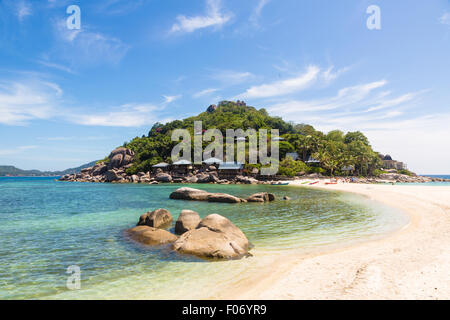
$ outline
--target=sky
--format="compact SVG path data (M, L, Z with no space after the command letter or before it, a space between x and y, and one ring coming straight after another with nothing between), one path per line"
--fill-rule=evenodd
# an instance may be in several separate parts
M450 0L349 1L201 0L100 0L96 1L54 0L0 0L0 165L13 165L23 169L60 170L104 158L112 149L137 136L146 135L154 123L186 118L204 111L211 104L224 100L244 100L248 105L268 110L270 114L297 123L307 123L324 132L336 129L365 132L376 151L407 163L410 169L420 174L450 174ZM80 19L74 19L76 12L68 9L73 4L80 8ZM374 5L379 9L379 16L368 8ZM378 28L368 27L379 21Z

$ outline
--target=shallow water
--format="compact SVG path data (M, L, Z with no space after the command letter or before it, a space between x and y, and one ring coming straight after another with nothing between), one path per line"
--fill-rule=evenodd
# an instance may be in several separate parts
M276 260L277 256L290 250L301 250L311 252L327 246L343 244L379 236L399 228L408 222L407 218L400 213L359 196L305 188L284 186L222 185L196 185L192 187L215 192L225 192L241 197L245 197L255 192L266 191L276 194L277 200L266 204L225 204L171 200L167 197L180 185L124 185L56 182L48 178L0 178L0 299L59 299L146 298L165 299L214 297L220 287L226 284L241 282ZM212 213L218 213L227 217L245 233L254 246L254 257L237 261L213 262L178 255L165 248L147 248L126 240L123 236L123 230L134 226L142 213L161 207L170 210L176 220L182 209L190 209L199 212L202 217ZM66 270L71 264L81 267L81 290L68 290L66 286L67 277ZM290 201L279 200L285 195L292 197Z

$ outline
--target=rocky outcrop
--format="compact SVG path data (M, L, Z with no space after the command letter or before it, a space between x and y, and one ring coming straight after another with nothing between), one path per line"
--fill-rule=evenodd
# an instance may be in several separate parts
M177 240L173 243L172 248L177 252L192 255L203 258L228 259L233 259L240 258L249 254L250 245L248 240L244 233L226 218L217 214L213 214L204 218L195 229L186 232Z
M183 200L203 201L207 201L209 197L210 193L207 192L202 190L191 188L186 187L178 189L170 194L170 199Z
M188 231L195 229L198 225L200 223L201 219L198 213L194 211L190 210L182 210L182 211L176 222L175 227L175 233L179 235L180 235Z
M239 198L228 194L222 193L211 193L208 198L208 202L228 203L239 203L243 202L242 199Z
M258 180L254 178L240 175L241 176L236 176L235 181L238 182L245 184L258 184Z
M130 149L123 147L119 147L112 151L108 158L109 158L108 167L108 169L119 168L125 166L129 164L133 161L134 156L134 152Z
M258 193L254 194L247 198L247 201L250 202L259 202L261 203L274 201L275 200L275 196L272 194L265 192L260 192L262 193Z
M157 209L153 211L142 215L141 214L139 221L137 225L140 226L148 226L156 228L164 228L170 226L173 220L171 213L168 210L164 209Z
M128 236L133 240L142 244L149 245L162 245L175 242L179 238L168 231L152 227L146 226L138 226L127 230Z
M182 200L203 201L215 202L228 203L240 203L245 201L237 197L228 194L220 193L210 193L203 190L196 189L192 188L185 188L187 187L178 189L170 194L170 199Z
M156 181L161 182L169 183L172 182L173 179L171 175L166 173L160 173L155 176Z

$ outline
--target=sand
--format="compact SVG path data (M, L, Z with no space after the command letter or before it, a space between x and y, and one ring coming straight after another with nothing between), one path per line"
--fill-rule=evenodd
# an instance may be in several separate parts
M401 210L410 216L410 223L402 229L388 235L384 238L309 256L292 253L283 257L239 285L230 287L214 298L229 299L450 299L450 187L442 186L416 186L349 184L327 185L323 183L311 187L357 193ZM301 180L290 184L300 186Z

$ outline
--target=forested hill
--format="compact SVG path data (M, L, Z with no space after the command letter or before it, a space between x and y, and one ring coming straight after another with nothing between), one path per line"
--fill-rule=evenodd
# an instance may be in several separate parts
M0 166L0 176L61 176L67 174L79 173L82 169L90 167L95 165L96 161L91 162L78 167L74 168L67 169L63 171L50 171L28 170L24 170L17 168L13 166Z
M131 174L139 172L146 172L151 170L151 166L160 162L170 162L171 150L178 142L171 142L171 133L176 129L188 129L193 136L194 126L194 121L202 121L203 130L212 129L220 129L225 136L226 129L279 129L280 135L284 140L280 142L280 153L281 159L285 158L287 152L297 152L300 160L292 162L290 158L280 163L284 174L291 174L295 171L315 171L332 174L337 173L343 167L352 166L358 174L373 174L381 165L379 154L373 151L367 138L360 132L354 132L344 133L338 130L332 131L326 134L316 130L311 125L288 122L279 117L270 117L265 109L257 109L239 101L235 102L225 101L217 105L212 105L204 112L196 116L163 124L157 123L152 127L147 136L137 137L123 145L133 150L136 154L133 165L127 172ZM312 158L316 159L321 162L319 167L309 168L306 163Z

